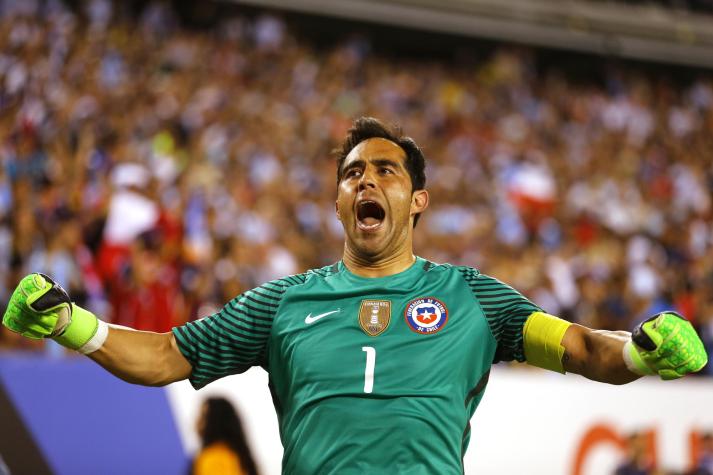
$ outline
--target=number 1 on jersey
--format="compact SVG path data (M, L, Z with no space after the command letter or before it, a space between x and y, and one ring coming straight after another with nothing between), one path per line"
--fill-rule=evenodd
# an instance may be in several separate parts
M376 350L372 347L365 346L362 347L362 351L366 352L366 365L365 370L364 393L372 393L374 380L374 375L376 354Z

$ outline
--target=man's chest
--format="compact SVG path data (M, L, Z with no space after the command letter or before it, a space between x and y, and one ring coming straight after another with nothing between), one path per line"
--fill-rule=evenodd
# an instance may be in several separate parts
M445 279L400 288L359 286L349 287L313 287L284 296L274 324L270 343L269 368L274 385L283 398L288 394L305 399L342 395L372 394L386 397L435 391L454 386L465 388L490 364L494 350L494 341L481 310L466 286Z

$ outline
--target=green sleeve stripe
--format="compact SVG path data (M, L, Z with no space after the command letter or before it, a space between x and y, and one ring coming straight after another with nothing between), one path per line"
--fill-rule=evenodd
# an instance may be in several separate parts
M221 374L212 373L208 375L190 380L195 389L199 389L212 382L222 377L243 372L248 368L241 368L234 371L231 371L227 373L219 373Z
M284 279L279 279L265 283L258 287L252 290L259 289L266 292L275 294L280 296L285 292L286 288L292 286Z
M259 287L259 289L269 292L272 292L280 295L283 293L285 284L279 285L277 284L278 280L274 282L266 283Z
M252 315L240 308L232 308L224 307L219 314L221 318L230 322L242 322L246 323L250 326L254 326L257 328L266 328L268 329L272 327L272 318L258 317Z
M250 366L256 355L248 355L244 357L233 357L227 358L222 356L222 355L214 357L211 355L206 354L202 356L200 367L195 368L194 372L207 371L221 371L227 368L234 368L235 366L246 365Z
M271 301L279 300L284 292L284 287L274 288L264 285L247 291L243 293L246 294L259 295L268 300L273 300Z
M201 338L208 332L202 331L197 333L193 331L193 326L189 324L181 328L185 330L186 343L191 349L191 353L195 359L191 362L193 363L197 361L197 356L196 354L199 349L199 346L208 347L209 345L204 342Z
M255 343L251 344L246 342L237 340L225 341L219 344L207 344L203 341L196 339L195 345L197 350L201 351L201 355L208 354L212 354L229 357L238 357L244 354L249 354L253 356L262 350L262 345L256 344Z
M523 338L522 332L525 320L531 313L540 309L514 289L495 278L481 274L475 269L464 267L458 268L484 314L491 331L498 343L494 362L502 360L513 360L524 361Z
M279 305L267 303L262 302L258 300L252 299L245 295L243 295L240 300L231 302L231 306L229 307L235 308L244 307L264 315L270 315L274 314Z
M475 286L476 290L481 295L481 299L490 299L507 298L511 298L514 296L520 296L512 291L505 289L486 291L482 289Z
M502 331L501 333L501 337L508 336L514 338L515 338L520 334L522 330L521 326L524 322L520 321L520 326L515 327L505 326Z
M200 367L195 369L198 370L205 368L226 368L233 367L236 365L251 364L256 354L255 353L242 355L217 353L207 353L203 355Z
M215 374L234 374L246 371L252 365L250 360L245 360L241 361L220 362L213 364L210 362L202 362L201 366L195 369L193 373L193 377L198 377Z
M257 294L253 292L251 293L246 293L244 296L244 300L249 301L258 305L266 307L273 311L280 305L272 303L266 301L271 299L264 299L256 298Z
M268 336L270 333L270 329L264 330L260 330L253 327L241 325L239 320L233 319L216 319L212 322L216 329L217 333L226 333L230 336L234 336L240 338L250 338L253 336Z
M537 307L528 304L523 300L521 301L511 302L506 305L502 305L498 306L494 305L483 305L482 307L484 311L502 314L511 311L515 311L524 307L529 310L528 314L538 310Z
M236 359L216 361L215 360L207 361L203 361L200 367L195 370L194 372L197 376L202 374L213 373L219 373L236 369L242 369L243 367L247 368L251 366L251 359L246 359L240 360Z
M219 373L209 373L201 377L201 375L197 378L191 381L194 387L198 389L222 377L241 373L247 370L249 368L238 368L228 371L223 371Z
M522 314L514 314L507 320L501 319L495 322L493 328L497 328L501 332L503 328L514 327L521 329L521 327L524 322L531 313L527 313L527 315L523 317Z
M247 370L249 368L238 368L228 372L212 373L203 377L191 378L190 382L195 389L199 389L212 382L223 377L234 374L238 374Z
M204 353L214 353L218 351L222 353L232 352L236 351L236 347L242 350L252 347L255 349L259 350L260 346L248 340L243 341L236 339L228 341L223 340L219 343L218 337L204 332L200 334L196 334L189 327L187 329L190 336L189 343L193 348L193 353L202 355ZM207 342L203 337L214 338Z
M263 316L273 316L276 308L267 310L263 309L253 306L247 304L243 298L240 302L240 307L243 307L248 310L258 315ZM237 307L232 307L235 308Z
M265 322L269 328L271 326L273 318L271 314L269 317L263 316L256 316L246 312L243 306L231 307L225 306L221 311L222 315L226 315L232 318L238 318L235 316L239 315L241 319L242 318L253 320L257 322Z
M496 320L490 325L491 329L491 331L495 334L500 334L505 323L504 321Z
M506 298L508 299L495 300L485 299L481 299L481 303L484 308L489 307L495 309L501 309L505 307L515 306L524 304L528 304L527 300L520 298Z
M180 349L192 365L191 383L196 389L224 376L243 372L252 366L264 364L264 357L272 329L272 324L286 290L291 286L304 283L306 279L306 273L272 281L245 292L229 302L218 312L210 317L195 321L173 330Z
M302 279L298 276L294 275L292 276L288 276L283 279L285 281L290 285L294 285L299 284L304 282L304 279Z
M192 365L195 360L195 354L191 351L191 347L188 342L184 334L184 327L176 327L172 329L174 335L176 339L177 345L180 351L183 355Z
M239 302L234 302L233 305L238 304L242 306L248 307L252 310L256 311L263 314L273 314L279 306L278 304L274 304L267 302L261 301L251 297L252 296L244 295Z
M256 296L263 300L267 300L277 302L279 303L283 293L278 293L270 292L260 287L250 291L251 294ZM265 292L261 292L261 290L265 290Z
M258 347L242 347L238 350L234 347L223 348L211 347L199 347L202 352L201 356L215 362L230 361L228 360L243 361L248 360L253 358L259 354L262 348Z
M471 284L476 286L480 289L484 290L495 291L503 290L503 285L507 285L501 281L497 279L489 277L488 276L489 280L484 281L484 276L482 274L478 274L470 279Z
M522 304L527 304L528 301L521 297L516 297L512 296L508 298L494 299L481 298L480 300L483 307L488 307L501 308L507 306Z
M245 336L235 335L229 338L222 337L220 333L213 331L206 331L194 332L192 328L188 328L189 333L194 341L196 346L200 346L203 349L210 349L214 348L222 350L229 350L238 345L242 348L253 346L254 347L261 347L261 342L257 341L250 335Z
M221 354L212 354L206 353L201 355L201 364L194 369L194 371L198 371L204 368L211 368L215 369L222 368L230 368L241 365L252 365L253 361L257 354L248 354L239 357L237 356L226 357Z
M198 369L208 366L216 367L229 366L234 366L234 364L246 364L251 363L254 358L258 355L260 350L256 348L256 350L244 354L208 352L204 352L201 356L201 365Z

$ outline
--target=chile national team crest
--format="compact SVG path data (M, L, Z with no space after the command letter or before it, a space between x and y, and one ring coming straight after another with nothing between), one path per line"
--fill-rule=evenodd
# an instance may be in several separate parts
M428 297L412 300L407 306L405 312L405 319L411 329L415 332L423 334L431 334L440 331L446 324L448 317L448 311L444 303L435 298Z

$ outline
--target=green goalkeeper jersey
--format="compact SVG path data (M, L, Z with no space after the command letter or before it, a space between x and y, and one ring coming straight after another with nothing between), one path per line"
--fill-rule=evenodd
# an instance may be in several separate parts
M215 315L173 329L179 348L192 365L191 384L197 389L220 377L243 372L256 364L266 369L278 416L284 452L283 474L462 474L462 461L470 435L469 421L483 394L492 362L524 359L522 333L525 320L539 308L510 287L471 268L445 264L437 265L419 257L413 266L399 274L380 278L366 278L350 273L342 263L266 283L235 298Z

